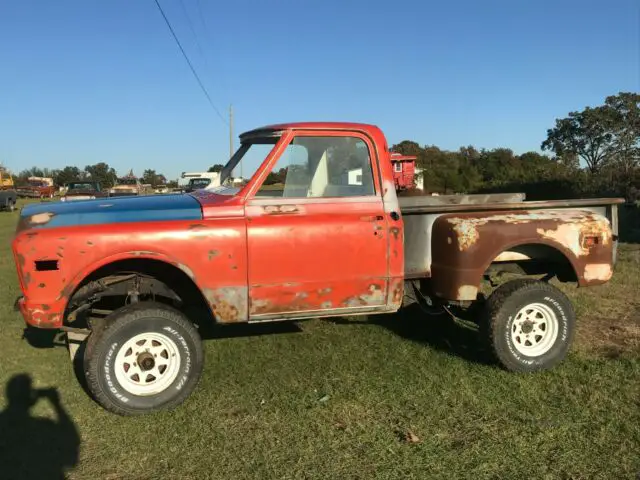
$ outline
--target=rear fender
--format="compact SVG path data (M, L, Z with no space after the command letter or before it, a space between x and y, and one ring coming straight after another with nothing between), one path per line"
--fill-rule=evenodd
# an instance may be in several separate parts
M462 214L443 215L434 222L432 237L433 258L431 272L434 293L444 299L466 301L475 300L484 273L499 255L518 245L531 244L545 245L561 252L574 269L579 286L595 285L607 282L612 275L613 243L611 227L607 218L587 210L573 209L485 212Z

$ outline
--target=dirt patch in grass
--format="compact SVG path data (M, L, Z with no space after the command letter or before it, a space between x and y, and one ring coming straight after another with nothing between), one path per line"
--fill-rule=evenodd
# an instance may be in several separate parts
M618 259L612 280L603 286L582 289L566 285L560 286L571 299L576 309L577 317L577 328L574 349L577 353L595 357L616 358L622 356L640 354L640 299L638 295L640 289L640 245L632 244L621 244L619 248Z
M617 358L626 354L640 355L640 314L636 311L625 317L604 317L588 316L580 318L579 326L576 333L576 350L583 353L599 355L610 358Z

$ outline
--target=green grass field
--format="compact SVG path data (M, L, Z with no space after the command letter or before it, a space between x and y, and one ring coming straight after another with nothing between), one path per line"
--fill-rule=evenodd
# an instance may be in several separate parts
M187 402L173 411L145 417L123 418L105 412L90 399L75 378L65 347L21 340L24 324L12 307L19 292L9 244L19 214L0 211L0 268L1 296L0 392L15 374L29 374L35 388L54 388L80 439L75 442L72 430L36 418L57 418L49 400L38 400L25 418L19 419L20 404L0 414L0 444L9 442L41 472L59 470L65 458L69 478L112 479L188 478L243 479L497 478L518 479L635 479L640 471L640 246L622 245L615 279L607 286L583 290L567 289L577 305L580 329L569 359L552 372L530 375L511 374L485 363L472 328L444 318L430 318L413 312L361 321L311 321L306 323L247 326L223 330L224 336L205 340L206 365L199 387ZM0 447L0 478L26 478L22 473L8 470ZM1 393L0 410L7 407L6 397Z

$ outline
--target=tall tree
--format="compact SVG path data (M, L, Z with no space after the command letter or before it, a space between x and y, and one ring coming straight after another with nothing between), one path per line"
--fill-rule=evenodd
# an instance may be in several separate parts
M156 170L148 169L143 172L142 183L149 184L154 187L158 185L164 185L166 182L166 178L161 174L156 173Z
M75 166L65 166L62 170L58 170L54 178L54 183L57 185L62 186L67 183L82 179L84 172L81 172L79 168Z
M593 108L587 107L582 111L569 113L568 117L556 120L555 127L547 131L547 138L542 144L542 149L553 151L558 157L565 157L568 153L577 155L586 163L588 170L592 173L597 173L608 162L621 158L630 163L637 162L638 152L638 144L640 140L640 125L638 125L638 114L640 98L638 94L622 92L616 96L608 97L604 105Z
M614 162L623 170L626 175L630 174L632 169L640 164L640 94L636 93L621 92L617 95L607 97L605 101L605 106L611 109L613 141L615 150Z
M109 188L115 185L117 177L115 169L111 167L107 164L103 162L99 163L85 166L85 171L89 176L92 180L100 182L101 186L104 188Z
M208 172L221 172L224 166L221 164L215 164L208 169Z

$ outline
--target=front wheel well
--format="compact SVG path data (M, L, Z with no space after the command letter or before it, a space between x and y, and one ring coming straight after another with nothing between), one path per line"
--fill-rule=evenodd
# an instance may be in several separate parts
M87 317L86 313L92 310L105 313L138 301L149 300L165 303L180 309L191 319L202 318L206 315L213 321L210 309L198 286L185 272L176 266L160 260L142 258L138 259L126 259L113 262L98 268L85 277L69 298L65 314L65 323L75 325ZM77 315L82 312L86 315Z

